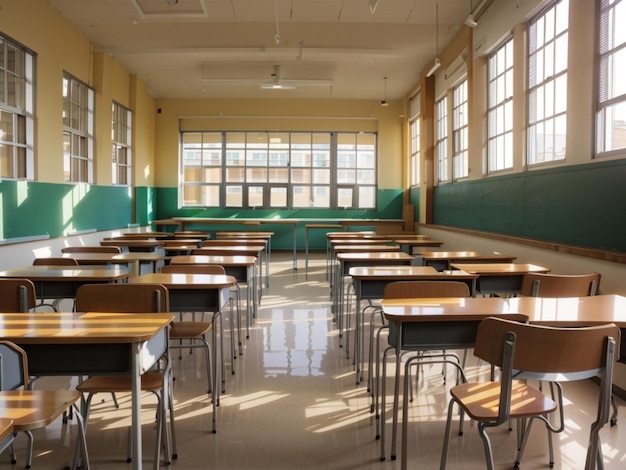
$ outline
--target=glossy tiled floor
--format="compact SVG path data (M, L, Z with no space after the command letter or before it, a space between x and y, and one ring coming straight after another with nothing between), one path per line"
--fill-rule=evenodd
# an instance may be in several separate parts
M400 461L387 459L381 463L379 441L375 440L375 418L369 411L369 397L364 387L356 387L352 365L338 345L338 338L329 307L329 288L324 276L324 262L321 254L315 254L306 280L301 259L299 272L293 273L291 254L272 255L271 288L264 292L260 311L245 347L244 355L236 360L236 374L227 376L227 390L218 409L218 433L210 433L210 407L206 393L205 365L199 350L175 363L175 397L178 457L171 466L183 469L281 470L304 469L342 469L387 470L400 468ZM426 378L420 385L418 397L411 407L409 444L410 468L438 469L447 403L447 392L442 383L441 367L426 369ZM121 410L115 411L108 396L103 395L105 401L94 406L89 423L88 438L91 466L95 469L131 468L126 462L126 430L129 423L128 396L119 396ZM567 428L555 441L555 469L583 469L588 429L594 413L592 398L596 385L587 382L567 387ZM70 458L66 428L57 422L45 431L36 433L34 469L63 468ZM482 445L474 426L467 424L464 437L452 436L448 469L485 469ZM605 469L620 469L626 467L626 416L621 406L618 425L602 432ZM503 428L491 431L497 468L513 468L515 434ZM544 430L537 425L522 464L523 469L547 468L547 447ZM144 468L152 468L154 402L148 396L144 400ZM44 379L37 386L71 386L69 379ZM18 469L23 465L25 439L18 436ZM0 459L0 468L12 467L4 454Z

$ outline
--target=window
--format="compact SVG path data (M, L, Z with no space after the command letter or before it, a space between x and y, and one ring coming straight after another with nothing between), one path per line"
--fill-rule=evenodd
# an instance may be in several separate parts
M63 77L63 128L64 150L64 182L93 182L94 126L94 112L95 94L92 88L68 74L64 72Z
M626 30L624 26L626 19L626 0L600 0L599 27L599 67L597 107L597 123L596 144L598 153L604 153L626 148Z
M410 185L414 186L419 184L420 172L420 121L419 116L410 123L411 139L411 157L410 161L411 173Z
M508 40L489 56L488 61L488 107L487 111L488 143L487 147L488 159L487 171L491 172L513 168L513 143L512 139L513 115L513 38Z
M448 130L447 95L440 100L436 104L436 152L438 167L438 181L440 182L449 181L449 166L447 146Z
M34 79L34 54L3 36L0 36L0 178L21 179L34 179L34 166L33 143L34 138L33 125L34 103L33 99Z
M131 153L132 131L132 113L129 109L118 103L113 102L112 107L112 183L115 185L131 185Z
M258 132L182 132L182 174L180 200L182 206L282 208L353 208L364 209L375 208L377 191L376 170L376 135L372 133L259 132Z
M453 117L452 121L453 145L453 179L455 180L468 177L468 100L467 79L453 89Z
M528 42L529 59L528 68L528 165L565 159L566 135L567 87L568 24L569 0L560 0L531 21L529 25Z

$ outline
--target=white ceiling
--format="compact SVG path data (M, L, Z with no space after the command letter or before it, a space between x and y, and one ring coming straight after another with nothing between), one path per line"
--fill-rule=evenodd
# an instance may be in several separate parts
M153 98L264 97L398 100L417 82L420 71L432 63L438 50L442 50L461 27L471 10L483 9L492 0L378 0L375 12L371 12L368 0L49 0L50 5L77 27L94 44L95 50L111 54L130 72L145 82ZM276 90L260 89L260 83L271 82L275 64L279 65L282 83L295 78L296 89ZM435 26L437 4L439 27Z

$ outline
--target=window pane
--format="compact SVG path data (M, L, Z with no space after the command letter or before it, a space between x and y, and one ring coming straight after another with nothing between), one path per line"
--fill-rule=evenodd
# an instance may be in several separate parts
M287 207L287 187L272 187L270 190L270 207Z

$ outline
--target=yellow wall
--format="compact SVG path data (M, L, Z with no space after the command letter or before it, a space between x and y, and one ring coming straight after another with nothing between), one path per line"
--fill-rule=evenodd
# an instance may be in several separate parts
M146 85L134 76L130 76L130 108L134 110L133 117L133 134L134 138L133 147L133 180L135 186L154 186L155 178L155 166L154 162L155 140L155 118L156 114L155 101L149 96Z
M336 100L236 99L172 100L157 100L156 131L156 187L176 187L178 183L178 130L214 130L295 131L374 131L379 133L379 189L402 188L401 162L402 154L402 101L389 101L389 107L382 107L378 101Z

